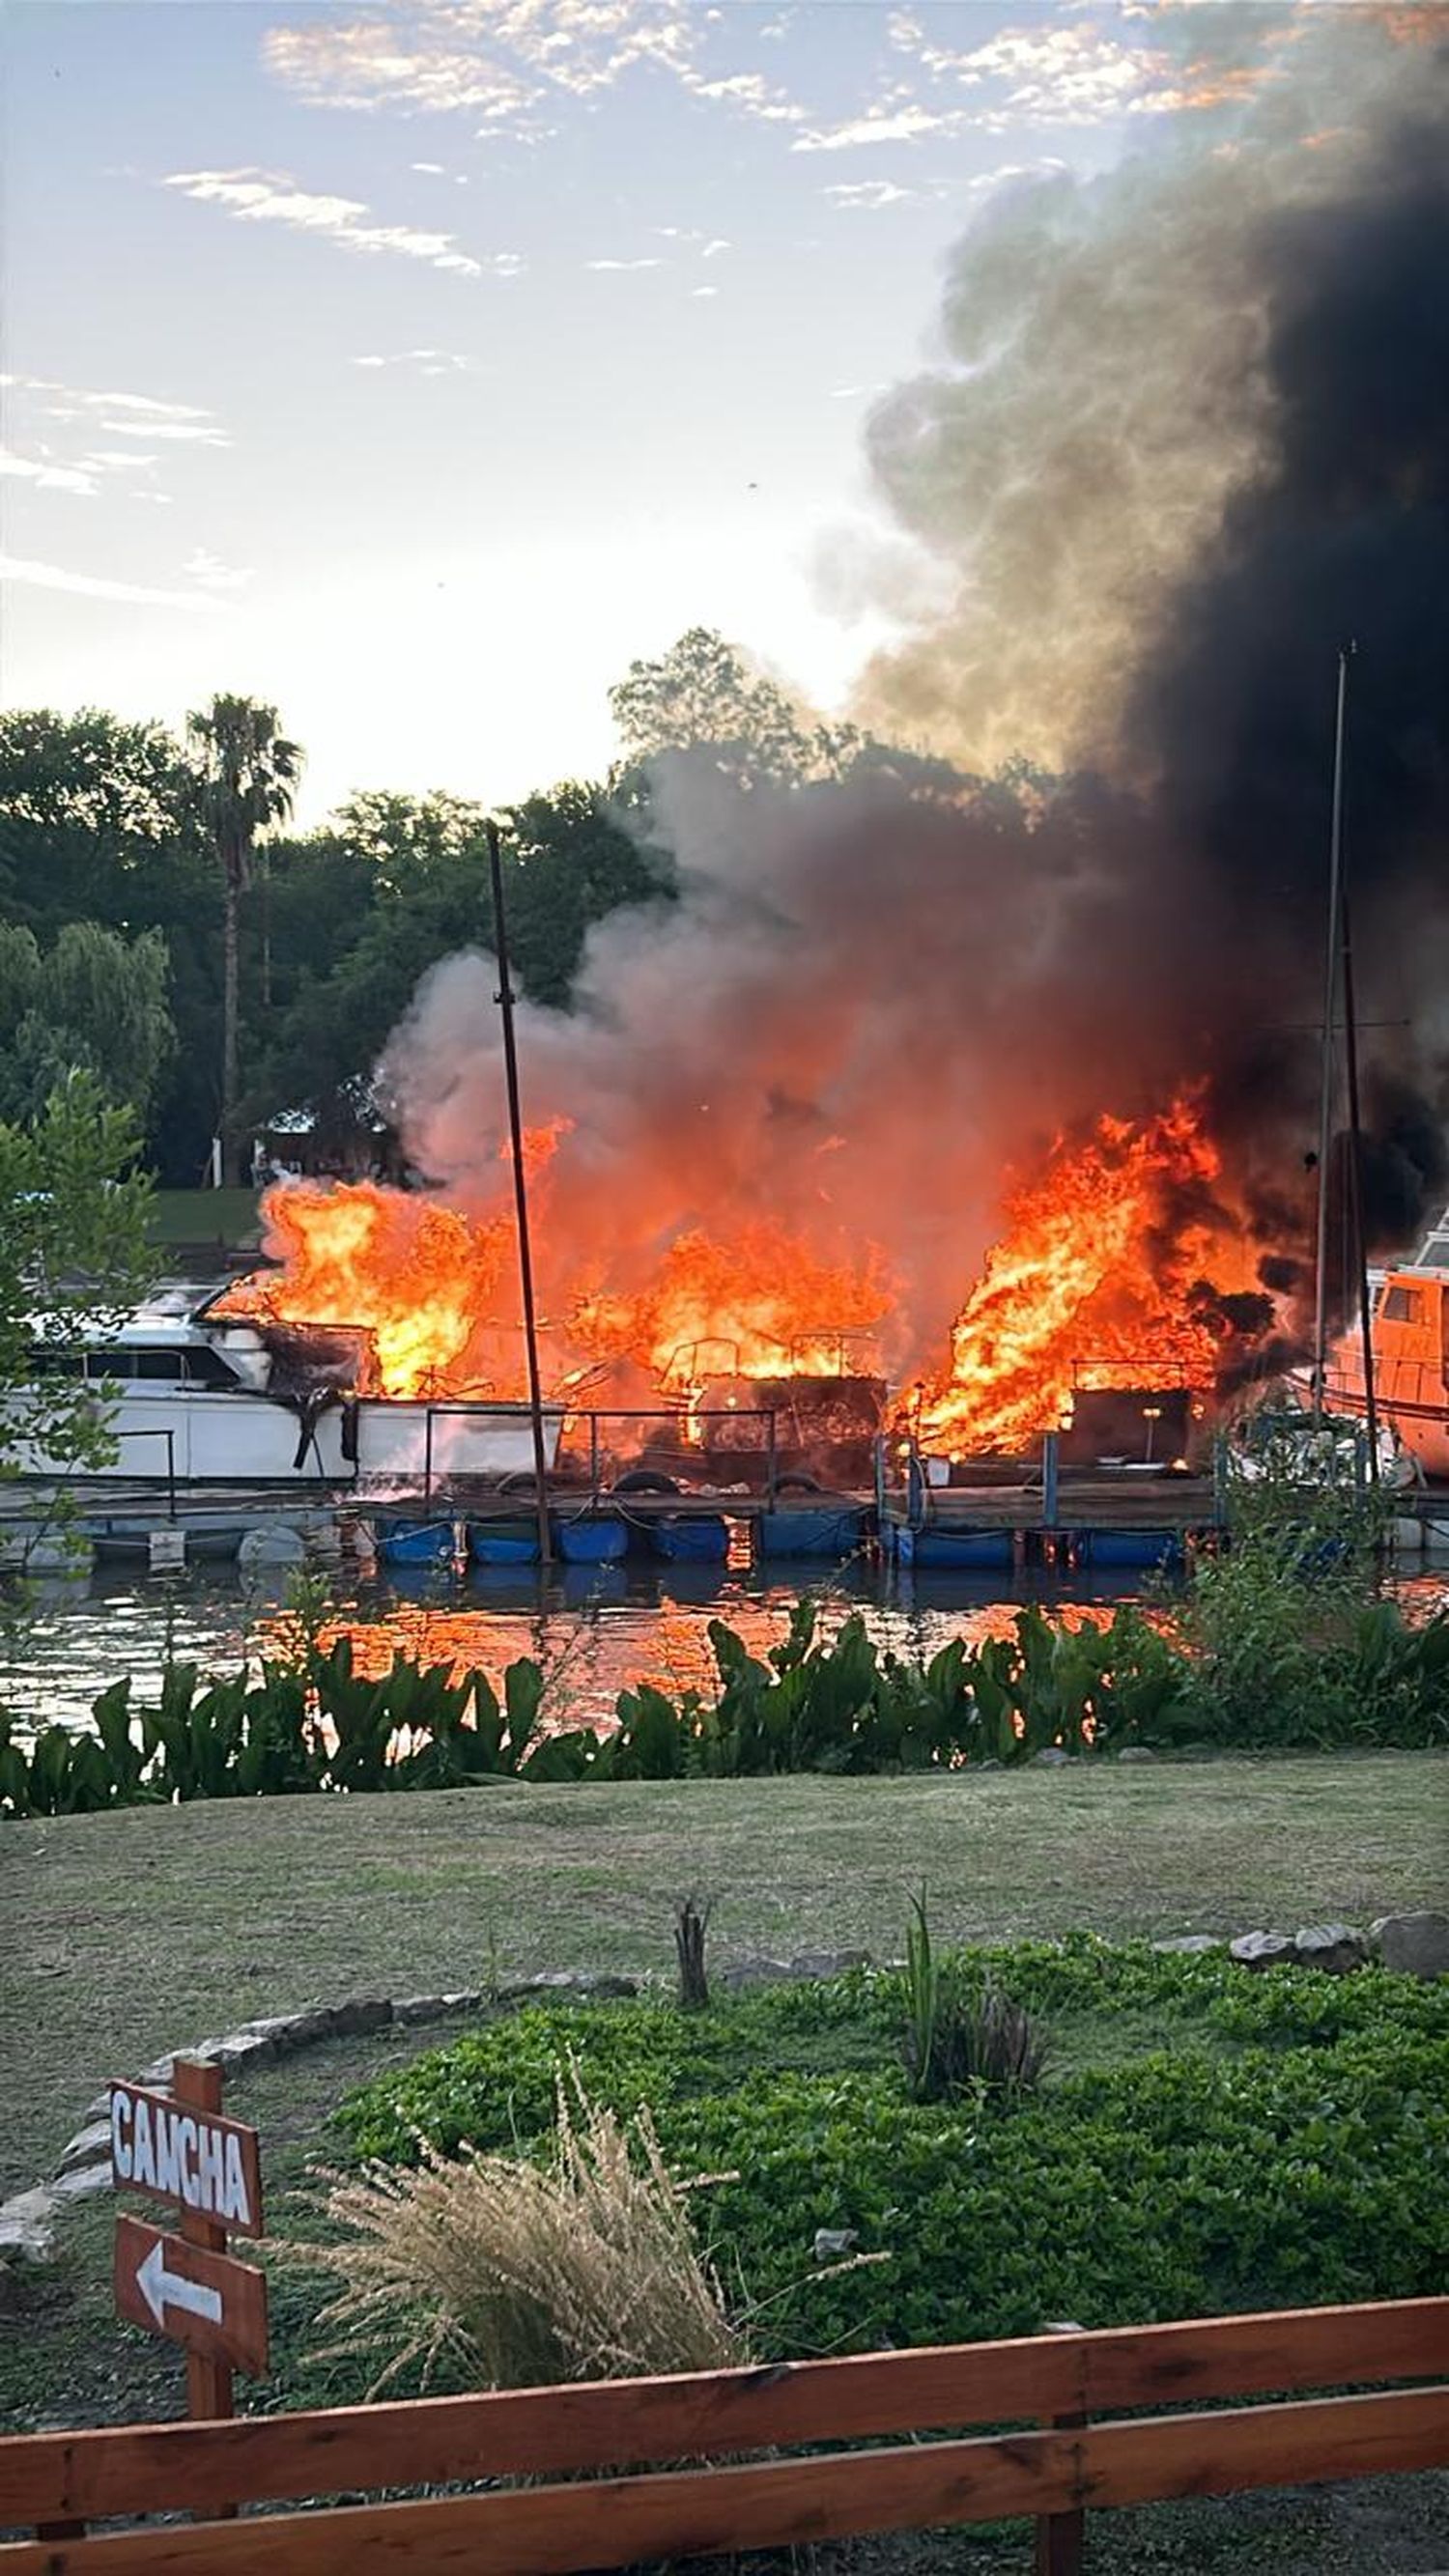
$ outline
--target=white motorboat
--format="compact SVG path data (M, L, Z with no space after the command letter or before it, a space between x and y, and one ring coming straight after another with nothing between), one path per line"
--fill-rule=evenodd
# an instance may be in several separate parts
M113 1461L83 1475L134 1484L171 1480L183 1484L326 1482L359 1486L442 1477L494 1478L534 1468L533 1424L527 1404L487 1398L398 1400L357 1392L358 1336L306 1340L207 1315L180 1292L156 1297L114 1330L47 1336L45 1318L34 1319L33 1388L8 1400L5 1448L22 1477L52 1478L67 1471L46 1449L36 1416L47 1376L81 1377L94 1389L117 1447ZM561 1407L544 1409L545 1459L553 1465L564 1415Z

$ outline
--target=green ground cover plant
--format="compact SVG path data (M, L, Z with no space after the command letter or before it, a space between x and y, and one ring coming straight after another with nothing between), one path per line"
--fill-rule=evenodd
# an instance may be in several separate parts
M778 1988L692 2015L649 2001L591 2010L538 2009L484 2027L344 2103L336 2125L354 2153L405 2166L423 2149L548 2152L558 2063L571 2050L589 2096L624 2115L647 2102L667 2167L677 2176L720 2175L698 2217L709 2257L765 2355L1028 2333L1055 2316L1098 2325L1219 2311L1427 2293L1440 2285L1449 2253L1449 2217L1435 2176L1449 2147L1449 1992L1368 1970L1340 1983L1311 1970L1270 1970L1258 1982L1224 1959L1172 1957L1074 1935L1065 1942L957 1952L948 1964L964 1990L1008 1994L1045 2029L1051 2056L1036 2088L915 2100L903 2050L910 2012L901 1974L860 1971L818 1986ZM859 2253L885 2258L840 2272L813 2265L818 2229L852 2231Z

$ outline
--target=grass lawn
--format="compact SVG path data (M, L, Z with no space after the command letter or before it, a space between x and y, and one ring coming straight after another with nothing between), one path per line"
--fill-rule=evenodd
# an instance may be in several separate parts
M215 1244L225 1246L249 1246L259 1241L258 1192L248 1188L228 1188L220 1190L157 1190L151 1204L150 1231L153 1242L160 1246Z
M209 1803L12 1823L0 1832L0 2063L6 2069L0 2191L37 2181L102 2083L162 2052L260 2014L367 1993L397 1994L485 1983L490 1972L582 1964L672 1972L671 1903L692 1889L715 1897L711 1955L865 1946L880 1958L900 1953L909 1893L927 1883L938 1939L1005 1939L1081 1928L1120 1935L1357 1920L1435 1901L1443 1885L1449 1756L1387 1754L910 1777L535 1787L503 1782L457 1792Z

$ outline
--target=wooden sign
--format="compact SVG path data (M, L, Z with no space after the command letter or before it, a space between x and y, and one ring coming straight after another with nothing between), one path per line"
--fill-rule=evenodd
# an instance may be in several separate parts
M229 2231L257 2237L264 2232L258 2132L224 2116L134 2084L117 2082L111 2087L111 2148L113 2183L117 2191L136 2191L170 2202L187 2214Z
M116 2191L137 2190L173 2203L179 2212L180 2235L172 2235L126 2215L118 2215L114 2265L115 2296L122 2315L181 2344L185 2348L188 2412L193 2419L221 2420L234 2414L232 2366L260 2375L267 2367L266 2276L227 2255L228 2229L259 2236L263 2223L257 2132L221 2114L222 2075L215 2063L181 2055L173 2060L171 2093L119 2081L111 2087L112 2176ZM218 2503L215 2513L225 2519L235 2508Z
M135 2324L179 2343L191 2351L259 2377L268 2369L267 2280L260 2268L205 2249L124 2213L117 2218L114 2261L115 2298L119 2313Z

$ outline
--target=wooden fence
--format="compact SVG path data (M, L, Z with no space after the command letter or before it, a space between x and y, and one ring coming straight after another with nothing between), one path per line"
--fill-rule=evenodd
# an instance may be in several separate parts
M260 2568L268 2576L446 2576L537 2576L1014 2516L1038 2518L1037 2570L1067 2576L1081 2564L1082 2516L1093 2508L1449 2465L1449 2298L1078 2333L652 2380L592 2384L223 2421L69 2431L0 2440L0 2529L36 2534L0 2544L0 2576L212 2576ZM1301 2392L1414 2380L1431 2384L1379 2393L1307 2397ZM202 2518L88 2532L93 2523L185 2512ZM881 2446L787 2457L789 2447L872 2441ZM431 2488L453 2490L384 2502L336 2499ZM287 2510L212 2521L230 2505ZM963 2426L1027 2426L960 2439Z

